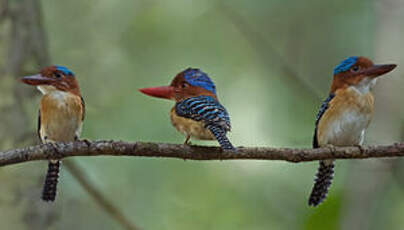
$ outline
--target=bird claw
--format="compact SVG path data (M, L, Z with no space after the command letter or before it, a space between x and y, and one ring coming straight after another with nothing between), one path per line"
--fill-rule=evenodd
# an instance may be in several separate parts
M55 142L50 142L46 144L50 145L55 151L56 153L58 149L58 144Z
M186 141L188 142L184 142L184 145L191 146L192 144L192 142L190 141Z
M189 146L193 144L190 142L190 136L187 136L185 140L184 145L188 145Z
M366 151L365 150L362 145L358 144L359 145L353 145L358 148L359 148L361 154L362 154Z
M93 143L88 139L84 138L85 139L81 139L79 140L83 142L88 146L89 146Z

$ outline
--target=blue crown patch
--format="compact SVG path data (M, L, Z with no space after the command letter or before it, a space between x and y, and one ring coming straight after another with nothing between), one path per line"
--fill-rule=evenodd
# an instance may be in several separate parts
M334 75L338 74L339 73L347 71L350 68L355 64L358 58L357 56L353 56L348 58L347 58L344 60L338 65L334 68Z
M56 66L56 68L57 70L62 72L65 76L70 76L68 75L73 76L74 76L74 73L67 68L63 66Z
M184 78L190 85L198 87L201 87L216 94L216 88L214 84L207 74L198 69L194 69L190 68L184 71Z

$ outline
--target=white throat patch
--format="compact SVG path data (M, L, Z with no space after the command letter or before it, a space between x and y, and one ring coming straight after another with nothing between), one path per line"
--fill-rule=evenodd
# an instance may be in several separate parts
M60 90L57 89L53 86L37 86L38 90L41 91L42 94L50 96L53 100L57 102L58 106L61 107L66 106L66 100L68 100L69 94L70 93Z
M38 86L37 87L37 88L41 93L45 95L46 94L48 94L55 91L59 91L53 86L47 85L40 85Z
M360 83L354 86L351 86L354 90L360 94L366 94L370 92L372 90L376 83L377 79L372 79L368 77L367 77L363 79L359 82Z

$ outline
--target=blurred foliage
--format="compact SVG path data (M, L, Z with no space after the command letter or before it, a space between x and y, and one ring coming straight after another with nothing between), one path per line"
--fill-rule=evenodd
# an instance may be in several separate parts
M171 125L168 114L173 102L150 98L138 93L137 88L168 84L177 73L188 67L198 67L209 74L217 86L219 98L231 114L233 129L230 138L234 144L248 146L270 146L311 147L314 121L321 99L327 96L333 67L346 56L357 55L369 56L377 62L399 62L404 59L402 46L385 32L397 29L404 18L404 4L398 0L378 1L262 0L251 1L141 0L132 1L86 0L56 1L42 0L43 16L53 62L70 68L76 73L86 102L87 113L82 136L89 139L113 139L181 143L185 140ZM340 229L344 220L346 189L355 162L339 161L337 166L335 183L326 202L318 208L309 208L306 203L318 163L295 164L266 161L198 162L175 160L114 157L83 157L76 159L100 190L117 204L130 219L143 229L247 229L251 230L272 229ZM118 229L119 225L102 212L67 171L63 171L58 198L56 204L60 212L53 229ZM377 96L384 94L376 99L376 115L367 137L367 143L385 143L402 140L400 125L388 125L393 122L403 124L402 94L403 86L403 72L398 69L376 88ZM372 226L386 226L390 229L401 229L404 204L401 200L403 189L391 181L383 194L375 194L382 202L373 203L377 218L368 219ZM220 7L234 11L248 26L266 39L266 44L252 44L248 34L243 34ZM279 54L317 97L295 87L295 82L286 76L275 52ZM45 172L44 162L7 167L1 170L1 180L14 180L7 177L7 171L23 170L25 166ZM28 105L34 130L40 93L34 105ZM19 210L2 209L11 216ZM12 225L2 217L2 226ZM386 25L384 16L395 23ZM197 144L217 144L198 141L192 140ZM6 48L0 39L0 51ZM403 35L402 27L395 35ZM387 119L382 111L390 111ZM379 50L391 50L385 54Z

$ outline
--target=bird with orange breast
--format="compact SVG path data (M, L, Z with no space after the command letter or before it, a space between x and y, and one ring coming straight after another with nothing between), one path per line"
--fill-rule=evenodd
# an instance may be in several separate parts
M365 132L373 116L374 104L374 98L371 91L379 76L383 75L393 70L397 66L393 64L375 65L369 58L352 56L342 61L334 70L334 75L330 91L328 98L324 101L317 116L313 140L313 148L339 146L359 146L363 143ZM325 198L332 181L334 172L334 160L322 160L320 163L313 188L308 203L311 206L318 206Z
M225 108L219 103L216 92L216 88L214 84L207 74L198 69L189 68L179 73L174 79L169 86L165 86L139 89L142 93L150 96L173 100L177 101L175 105L171 110L170 115L172 125L186 137L185 143L186 145L191 137L203 140L217 140L224 151L236 151L236 149L226 137L226 133L231 130L230 118Z
M79 85L75 76L72 71L62 66L50 66L42 69L39 74L31 76L22 77L22 82L31 85L36 86L43 95L40 102L38 122L38 135L42 143L68 142L78 140L81 132L82 123L84 119L85 111L85 106L84 101L81 95ZM49 163L41 198L45 201L54 201L56 196L57 186L59 174L60 160L50 158Z

